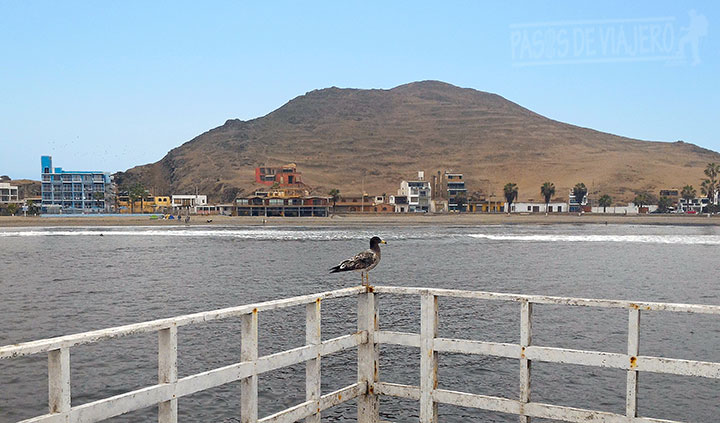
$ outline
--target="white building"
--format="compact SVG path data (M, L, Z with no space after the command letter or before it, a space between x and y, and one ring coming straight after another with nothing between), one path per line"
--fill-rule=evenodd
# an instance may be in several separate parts
M196 214L198 206L203 206L207 205L207 195L172 195L171 203L172 209L189 208L193 210Z
M4 182L0 184L0 203L4 204L15 203L19 203L18 188L17 186L13 186L8 183Z
M678 201L678 212L685 213L693 212L697 213L701 213L704 208L709 204L709 199L706 197L702 198L696 198L688 200L681 198Z
M639 214L639 208L635 203L630 202L627 206L609 206L606 208L598 206L594 206L590 209L592 213L598 213L632 215ZM647 212L650 213L654 212L659 207L656 205L646 205L643 207L647 208Z
M398 196L405 196L408 200L407 206L408 208L408 212L430 212L431 188L430 182L424 180L424 171L418 171L418 180L405 181L404 179L401 183L401 187L398 191Z
M526 213L546 213L546 203L532 202L513 202L511 206L511 212ZM558 213L567 212L568 210L567 204L564 202L551 202L547 204L547 213Z

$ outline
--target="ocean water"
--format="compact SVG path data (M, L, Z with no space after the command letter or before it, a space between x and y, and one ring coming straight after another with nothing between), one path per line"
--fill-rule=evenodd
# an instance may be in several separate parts
M453 288L530 294L720 305L720 228L708 227L602 225L277 228L261 227L0 228L0 345L4 345L171 316L358 285L360 274L327 274L328 267L365 248L370 237L377 234L387 240L381 264L370 273L372 284ZM157 335L145 334L71 349L73 406L156 383ZM537 345L619 352L626 351L627 311L535 305L532 342ZM533 362L532 397L535 401L624 413L625 371ZM720 362L720 316L651 312L641 315L641 354ZM717 421L720 414L720 380L640 373L639 411L642 416L697 422ZM516 343L519 339L519 304L442 298L440 302L440 336ZM454 354L440 354L439 387L446 389L518 398L518 360ZM0 422L12 422L44 413L47 406L47 357L43 355L0 361ZM179 329L179 373L181 377L240 361L239 321L232 319ZM181 422L239 422L239 385L233 383L178 400ZM304 309L298 307L260 314L260 355L279 351L304 344ZM261 417L304 401L304 366L300 365L259 376ZM419 351L413 348L381 346L380 379L387 382L419 384ZM419 332L419 297L379 296L381 329ZM356 325L354 298L323 301L323 339L353 332ZM354 382L356 371L354 350L322 359L323 394ZM516 422L515 416L440 405L441 422ZM418 403L382 397L381 408L384 419L397 422L418 421ZM323 421L355 421L354 402L324 412ZM152 407L112 419L118 422L156 421L156 410Z

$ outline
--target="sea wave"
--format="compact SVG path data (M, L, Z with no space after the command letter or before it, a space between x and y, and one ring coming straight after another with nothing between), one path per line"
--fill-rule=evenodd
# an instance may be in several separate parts
M468 234L468 236L473 238L497 241L536 242L594 242L617 243L642 243L651 244L708 245L720 245L720 236L716 235L600 235L586 234L580 235L558 234Z
M61 228L54 229L50 228L19 230L0 230L0 237L59 237L116 236L149 237L187 237L210 238L231 238L255 240L343 240L368 239L378 233L372 231L352 229L342 230L297 229L295 230L250 228L246 229L224 229L170 228L164 229L140 227L131 229L106 227L102 228L95 227L93 228L79 228L75 229ZM380 234L386 239L437 238L439 234L396 232L391 234Z

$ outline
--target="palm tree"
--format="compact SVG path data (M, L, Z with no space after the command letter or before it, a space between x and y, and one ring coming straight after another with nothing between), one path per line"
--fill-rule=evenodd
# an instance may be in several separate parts
M648 194L644 192L639 192L635 197L633 201L638 208L638 214L640 211L640 209L649 203L649 198Z
M145 196L146 192L145 188L139 183L135 183L130 189L128 193L131 204L131 213L135 214L134 213L134 204L139 198L141 202L141 213L143 208L143 200Z
M545 213L547 217L549 204L552 196L555 195L555 188L553 183L549 182L545 182L540 188L541 195L544 197L546 206Z
M507 211L510 215L511 206L513 202L517 199L518 195L518 189L516 183L507 183L503 189L505 198L508 204L508 208Z
M685 185L682 190L681 192L681 196L685 201L685 205L689 205L691 200L695 199L697 195L696 191L692 185ZM685 211L683 210L681 209L681 211Z
M681 192L681 197L686 200L691 200L695 198L697 194L696 191L692 185L688 185L684 186Z
M610 206L612 203L612 199L609 195L605 194L599 198L598 202L599 206L603 207L603 213L606 213L606 208Z
M336 203L340 198L340 190L336 188L334 188L330 190L329 195L330 196L333 203L333 215L335 212L335 207Z
M665 196L661 196L658 201L658 212L663 213L667 213L672 205L672 201L669 197Z
M702 194L705 194L711 203L714 204L716 200L716 192L719 186L718 181L718 177L720 174L720 165L713 162L708 164L704 172L708 179L704 180L702 185L705 190Z
M575 200L578 204L580 208L581 211L582 209L582 204L588 191L584 183L581 182L576 184L573 188L573 193Z

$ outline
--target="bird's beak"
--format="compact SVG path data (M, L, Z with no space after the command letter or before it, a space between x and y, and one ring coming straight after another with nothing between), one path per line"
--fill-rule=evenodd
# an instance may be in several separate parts
M387 244L388 243L384 240L381 240L382 245L383 244Z

